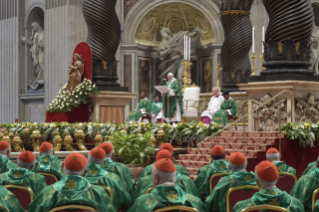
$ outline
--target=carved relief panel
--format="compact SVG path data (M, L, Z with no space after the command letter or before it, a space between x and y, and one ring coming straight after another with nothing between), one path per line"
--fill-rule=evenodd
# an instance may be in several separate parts
M295 120L296 122L300 121L307 122L305 121L310 121L313 123L317 123L319 120L319 102L318 98L316 101L314 95L310 93L307 94L307 95L302 98L296 98L295 101Z

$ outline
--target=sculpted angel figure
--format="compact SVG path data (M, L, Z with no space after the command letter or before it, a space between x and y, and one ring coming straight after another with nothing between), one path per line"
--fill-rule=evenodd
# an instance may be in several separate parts
M300 119L300 121L306 121L310 120L313 122L317 122L319 119L319 101L315 101L315 96L310 93L309 92L306 98L296 98L296 111L295 109L296 118Z
M74 56L75 62L71 64L68 71L69 73L68 89L70 92L74 91L78 84L79 85L81 83L83 74L84 74L84 64L82 56L76 53Z

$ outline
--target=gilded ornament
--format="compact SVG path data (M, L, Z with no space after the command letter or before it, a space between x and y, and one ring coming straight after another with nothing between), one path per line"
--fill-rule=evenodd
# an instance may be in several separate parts
M98 131L96 134L95 139L94 137L95 147L99 147L103 141L103 138L100 132Z
M12 141L12 146L13 146L15 151L20 152L24 151L24 148L22 146L22 141L18 134L19 133L15 133L14 137Z
M154 145L156 143L157 139L152 135L150 139L150 140Z
M161 127L158 131L156 136L159 144L160 145L164 142L163 139L164 135L165 137L165 132Z
M10 142L10 138L7 132L8 131L4 131L4 135L2 139L2 140Z
M127 132L123 127L122 130L121 129L120 133L127 133Z
M84 144L84 139L86 136L82 128L83 127L79 127L74 136L77 142L79 149L83 151L86 150L87 150L87 149Z
M10 130L8 135L10 139L10 141L11 143L15 135L14 134L12 130Z
M32 140L33 151L39 151L40 140L42 136L40 132L37 127L36 127L32 133L30 137Z
M139 137L143 137L143 134L139 131L138 130L137 136Z
M75 151L75 150L72 145L73 141L73 139L69 132L67 132L65 137L64 140L64 144L66 148L67 151Z
M2 130L0 133L0 139L1 141L4 136L4 134Z
M63 139L61 137L59 132L56 132L55 135L53 142L54 146L54 150L56 151L60 151L62 145Z

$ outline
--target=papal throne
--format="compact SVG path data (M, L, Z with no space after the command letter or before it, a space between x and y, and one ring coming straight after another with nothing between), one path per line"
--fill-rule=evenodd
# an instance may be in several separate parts
M184 92L183 105L184 103L183 120L184 120L187 118L196 118L194 119L198 120L198 108L200 97L200 87L189 87L185 88Z

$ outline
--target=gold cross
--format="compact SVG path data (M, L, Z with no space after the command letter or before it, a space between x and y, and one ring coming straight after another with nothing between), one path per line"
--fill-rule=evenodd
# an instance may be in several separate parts
M283 172L284 170L284 166L282 165L281 164L278 168L279 172Z
M223 163L222 164L221 163L219 167L221 170L225 170L226 167L224 163Z
M278 206L279 207L280 206L280 202L277 202L277 199L272 199L272 201L268 203L270 204L268 205Z
M247 183L248 182L252 180L251 176L247 175L244 179Z
M93 176L95 176L100 172L94 168L90 171L90 174Z
M167 196L167 197L173 201L179 200L178 199L178 195L174 192L176 191L170 191L169 195L168 193Z
M17 173L14 173L14 177L17 178L21 177L22 175L23 174L19 172L15 172Z
M47 156L43 159L45 162L49 162L50 160L51 159Z
M77 183L73 181L75 180L69 180L69 182L66 182L66 188L69 190L75 190L73 189L77 188Z

